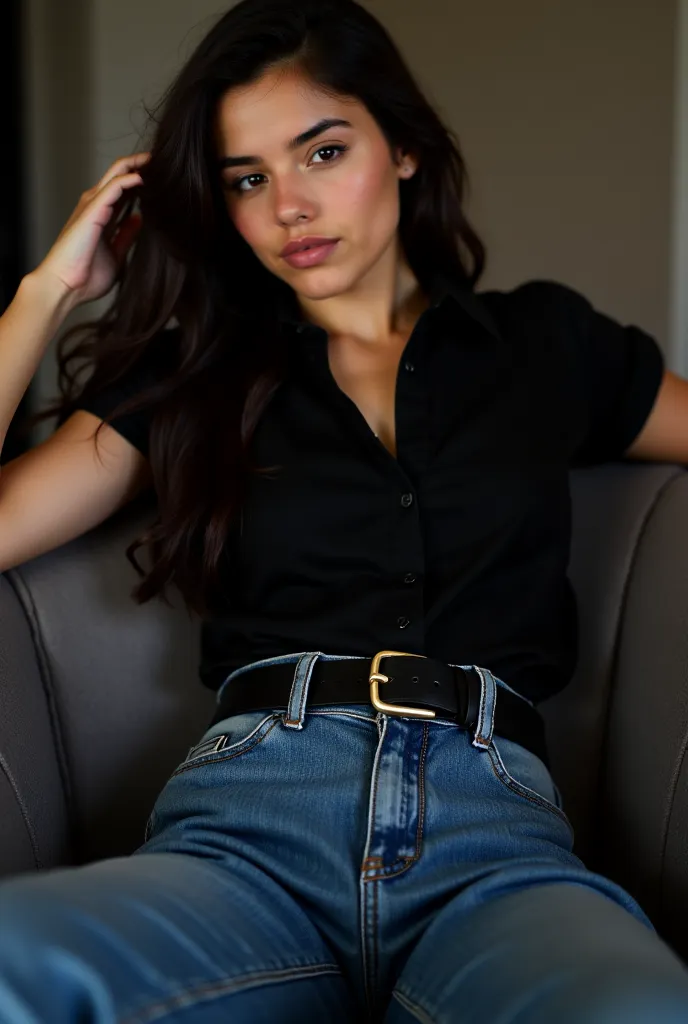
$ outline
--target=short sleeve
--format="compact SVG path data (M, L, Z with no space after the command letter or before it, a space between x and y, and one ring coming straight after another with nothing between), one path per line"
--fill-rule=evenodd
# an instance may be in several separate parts
M595 308L583 295L560 283L551 281L532 281L518 289L527 305L528 317L531 328L545 344L547 355L555 357L555 379L563 390L562 404L567 420L564 426L569 442L569 459L572 466L592 465L620 459L642 430L652 410L660 388L665 366L664 354L655 338L635 325L625 325Z
M92 393L87 382L81 395L77 400L75 407L92 413L102 419L109 414L121 403L134 397L159 381L169 364L169 357L175 332L172 328L163 332L150 345L143 358L136 363L127 374L109 386ZM116 417L111 422L112 427L147 457L149 448L149 435L153 406Z

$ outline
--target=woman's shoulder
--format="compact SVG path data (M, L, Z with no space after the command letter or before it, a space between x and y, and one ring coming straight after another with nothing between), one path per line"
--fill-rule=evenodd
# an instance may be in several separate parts
M527 280L509 289L493 289L477 292L478 298L488 306L492 313L523 318L530 322L537 321L544 325L548 322L561 323L562 319L570 324L587 316L594 312L592 303L584 294L570 286L557 280L544 278L538 278Z

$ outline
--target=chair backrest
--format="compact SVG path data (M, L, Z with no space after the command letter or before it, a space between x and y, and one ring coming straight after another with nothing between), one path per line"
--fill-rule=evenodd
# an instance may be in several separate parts
M129 596L139 577L124 555L125 548L152 520L156 509L150 498L136 501L89 534L5 573L0 580L0 811L12 807L19 825L8 857L29 867L86 861L129 853L142 843L146 817L166 779L204 730L214 710L215 694L204 688L197 677L200 623L188 616L174 591L172 609L157 599L139 607ZM688 509L688 475L682 467L661 464L614 463L572 473L573 530L570 574L579 602L580 655L575 679L564 692L540 706L546 718L553 771L576 831L576 849L584 859L596 856L597 817L611 802L620 802L632 819L637 795L625 796L623 759L632 756L626 736L637 734L638 719L618 718L623 726L611 728L616 761L610 764L610 709L616 692L634 686L635 650L645 651L645 673L652 670L654 618L647 622L648 604L634 594L634 579L649 523L678 484L683 515ZM651 605L665 603L665 565L655 571ZM666 830L667 806L662 815L647 806L648 822ZM665 770L674 770L680 725ZM659 855L660 840L653 837L646 852L650 859ZM617 824L607 844L622 843L623 831ZM624 628L632 595L635 599L630 632ZM680 536L681 524L674 522L674 540ZM655 544L668 544L665 532ZM659 719L655 728L670 728Z
M625 693L633 676L633 665L626 663L620 671L619 659L625 637L627 643L630 633L651 652L653 648L653 633L645 617L634 615L628 630L628 602L634 586L634 572L640 550L647 541L647 525L673 484L688 484L688 474L682 467L666 464L617 462L571 472L572 536L569 574L576 594L579 624L579 659L573 680L561 693L540 705L546 724L552 774L562 790L565 808L576 830L576 851L586 863L603 863L603 824L609 800L618 798L618 786L607 793L605 786L611 769L607 736L616 708L614 696ZM659 597L665 582L661 575L655 580L654 598Z

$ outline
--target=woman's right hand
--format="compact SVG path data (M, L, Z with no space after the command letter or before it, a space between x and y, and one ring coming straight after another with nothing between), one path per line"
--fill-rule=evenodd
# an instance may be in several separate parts
M83 193L75 209L48 254L32 273L32 277L48 277L54 280L72 307L100 298L108 293L127 254L139 231L141 220L139 214L132 214L118 225L117 217L128 189L141 185L143 179L136 169L150 159L150 153L144 152L116 160L95 186Z

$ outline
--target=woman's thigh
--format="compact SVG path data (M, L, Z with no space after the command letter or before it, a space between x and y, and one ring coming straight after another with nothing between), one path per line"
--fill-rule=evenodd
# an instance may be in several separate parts
M419 1020L426 1024L482 1024L499 1021L503 1024L684 1024L688 1021L688 970L657 934L613 900L580 883L532 885L466 910L466 902L459 896L445 905L417 944L397 979L384 1024L405 1024Z
M130 856L0 881L0 1024L89 1021L128 1024L167 1019L206 1024L229 1020L238 1022L345 1021L360 1019L355 975L358 961L357 885L367 803L366 765L369 771L378 736L374 717L338 712L314 714L302 730L287 729L278 713L254 712L233 716L209 729L173 772L156 801L148 821L142 846Z
M0 1021L4 1024L96 1022L104 1024L142 1024L149 1021L238 1022L302 1022L307 1019L340 1022L355 1019L353 999L334 956L299 905L277 881L249 863L225 857L222 862L179 853L140 853L79 867L54 869L37 875L22 875L0 882Z

